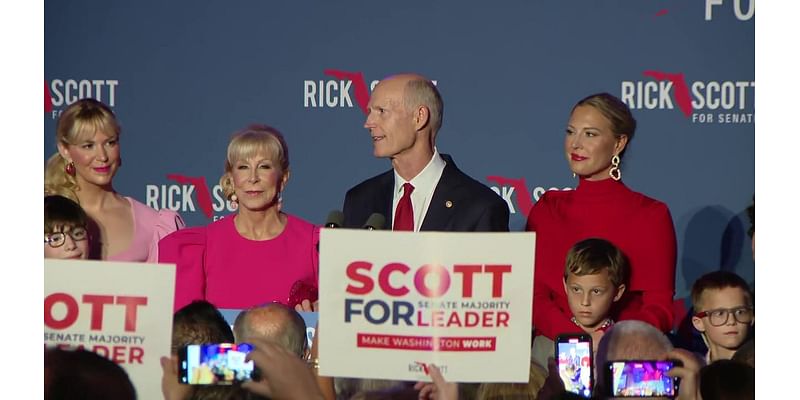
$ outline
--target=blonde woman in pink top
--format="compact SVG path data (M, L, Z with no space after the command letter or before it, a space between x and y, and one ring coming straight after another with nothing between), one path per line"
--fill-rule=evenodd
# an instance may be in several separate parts
M297 287L310 287L309 296L318 286L318 257L317 248L319 229L310 223L281 211L281 193L289 179L289 162L288 149L282 134L273 128L262 125L253 125L234 134L228 146L224 174L220 181L225 197L238 205L237 213L202 227L184 229L162 239L159 245L159 262L177 264L175 303L175 311L197 299L209 301L219 308L246 308L271 302L278 302L291 306Z
M93 99L82 99L72 104L62 113L58 123L56 135L58 152L49 158L45 171L45 195L56 194L77 201L91 219L90 229L97 240L93 240L90 258L120 261L157 262L157 242L164 236L184 226L184 222L177 213L169 210L157 211L129 197L120 195L113 189L113 179L121 165L120 148L120 126L114 114L105 104Z

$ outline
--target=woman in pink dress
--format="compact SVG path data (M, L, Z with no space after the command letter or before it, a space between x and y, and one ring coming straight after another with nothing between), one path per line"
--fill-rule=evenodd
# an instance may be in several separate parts
M113 178L121 166L120 147L121 128L114 114L105 104L93 99L82 99L72 104L61 114L57 127L56 135L58 152L49 158L45 171L45 195L60 195L76 201L92 220L90 229L97 240L93 240L90 258L119 261L153 262L157 260L158 241L168 234L184 226L184 222L176 212L168 210L157 211L129 197L120 195L113 189Z
M289 179L289 162L288 149L282 134L273 128L261 125L253 125L234 134L228 146L224 174L220 181L225 196L233 203L238 203L237 213L221 219L206 226L184 229L162 239L160 243L159 262L177 264L175 310L197 299L209 301L219 308L233 308L242 309L270 302L288 304L291 291L297 285L316 288L318 280L318 255L317 248L319 229L310 223L294 216L281 212L281 193Z

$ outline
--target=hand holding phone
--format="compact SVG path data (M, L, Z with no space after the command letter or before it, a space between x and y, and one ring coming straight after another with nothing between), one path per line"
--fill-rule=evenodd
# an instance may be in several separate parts
M564 384L565 390L587 398L591 396L593 388L593 350L592 339L590 335L586 333L577 333L573 334L564 334L558 335L555 341L555 360L558 367L559 376Z
M215 343L217 344L192 344L181 348L179 352L178 379L180 383L192 385L229 385L252 379L254 371L253 361L246 361L246 357L253 349L252 344Z
M697 355L687 350L679 348L675 348L666 354L666 358L674 360L674 367L667 373L680 383L680 387L676 389L676 400L692 400L700 398L699 385L699 374L704 362Z
M256 366L256 371L261 371L262 379L255 378L242 384L242 388L263 396L276 399L290 399L325 400L316 378L306 363L299 357L276 343L259 339L253 339L253 343L256 347L250 354L248 358L254 361Z
M161 388L164 400L179 400L188 399L192 393L194 387L187 385L181 384L179 377L179 362L177 356L172 356L170 357L161 357L160 360L162 371Z
M624 361L608 361L605 367L606 385L610 391L610 395L616 397L674 397L676 393L676 379L670 376L669 372L676 364L670 360L628 360Z

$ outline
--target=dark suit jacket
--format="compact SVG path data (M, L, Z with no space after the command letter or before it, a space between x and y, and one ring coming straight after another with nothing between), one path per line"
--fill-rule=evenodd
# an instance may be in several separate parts
M420 230L425 231L497 231L508 232L509 210L507 203L498 195L486 186L470 177L459 170L449 155L441 154L447 164L435 189ZM343 210L344 216L344 228L361 228L371 213L379 213L386 217L386 229L390 229L393 215L392 207L394 184L394 171L390 170L365 181L348 190L345 198Z

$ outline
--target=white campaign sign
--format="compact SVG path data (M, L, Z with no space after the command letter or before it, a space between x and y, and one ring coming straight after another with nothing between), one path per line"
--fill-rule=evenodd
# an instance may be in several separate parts
M175 271L174 264L153 264L122 262L59 260L46 259L44 266L44 293L45 345L72 349L81 348L93 351L114 361L126 370L137 391L137 397L141 399L162 399L160 386L162 373L159 358L170 354Z
M535 232L496 233L397 232L338 229L322 229L320 242L320 310L319 362L321 375L348 377L406 380L429 380L428 371L431 363L440 367L446 379L455 382L529 382Z

